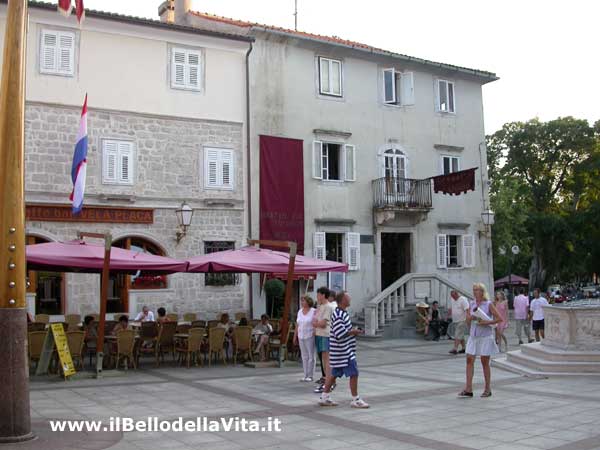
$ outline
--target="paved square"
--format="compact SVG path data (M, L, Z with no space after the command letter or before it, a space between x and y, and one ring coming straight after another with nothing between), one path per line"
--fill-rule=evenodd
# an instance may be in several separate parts
M41 440L26 444L5 446L0 448L21 449L37 448L134 450L141 449L264 449L307 449L324 450L353 447L376 450L444 449L489 449L500 450L541 449L600 449L600 377L539 379L524 378L492 367L493 398L481 399L478 395L482 388L481 367L477 365L475 375L475 398L459 400L456 396L464 383L465 357L448 355L451 341L427 342L420 339L359 341L360 393L372 406L369 410L350 409L348 383L343 379L332 396L341 404L335 408L321 408L317 405L318 395L313 393L314 384L300 383L301 366L278 369L252 369L241 366L218 366L188 369L168 364L156 370L150 360L137 371L132 370L98 380L80 379L64 382L55 378L31 379L32 420L37 427L51 418L107 420L115 416L143 419L154 415L165 421L178 418L194 419L198 416L221 417L245 417L266 423L269 416L282 419L282 433L245 433L239 432L193 433L186 432L150 433L132 432L107 434L102 441L102 433L79 437L77 443L70 443L68 433L61 433L62 443ZM516 349L516 340L511 336L511 345Z

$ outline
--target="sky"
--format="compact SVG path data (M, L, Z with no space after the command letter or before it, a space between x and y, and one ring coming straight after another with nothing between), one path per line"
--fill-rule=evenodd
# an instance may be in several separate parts
M420 58L494 72L500 77L499 81L487 84L483 87L485 128L487 135L495 132L508 122L528 120L537 117L544 121L566 116L586 119L592 123L600 119L600 63L597 21L600 16L600 0L411 0L298 0L298 29L324 35L333 35ZM193 10L272 25L294 28L294 0L192 0ZM87 8L157 19L160 0L84 0Z

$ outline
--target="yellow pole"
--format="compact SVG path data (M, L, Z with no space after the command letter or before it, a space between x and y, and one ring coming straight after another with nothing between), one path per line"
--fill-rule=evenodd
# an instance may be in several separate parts
M26 440L32 437L30 419L27 349L25 234L24 175L24 131L26 43L27 29L27 0L9 0L6 23L2 73L0 88L0 272L0 351L3 361L0 365L0 396L2 403L0 410L0 443Z

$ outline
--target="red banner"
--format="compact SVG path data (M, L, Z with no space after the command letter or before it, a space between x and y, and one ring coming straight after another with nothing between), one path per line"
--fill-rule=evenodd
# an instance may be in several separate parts
M292 241L298 243L298 254L304 254L304 211L303 160L303 141L301 140L260 135L260 240L273 240Z
M442 192L443 194L456 195L470 191L475 190L475 168L465 170L443 175L433 177L434 191L436 193Z

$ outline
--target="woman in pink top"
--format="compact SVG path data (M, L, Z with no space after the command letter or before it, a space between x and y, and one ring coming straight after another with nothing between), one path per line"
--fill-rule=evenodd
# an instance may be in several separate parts
M495 307L502 319L502 321L497 325L495 333L496 333L496 342L501 352L502 345L502 341L504 342L506 351L508 350L508 345L506 336L504 335L505 331L508 327L509 323L508 312L508 303L505 296L504 292L498 290L495 295L494 304Z

